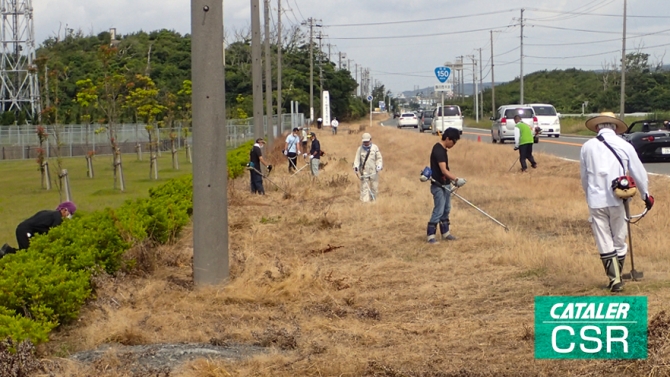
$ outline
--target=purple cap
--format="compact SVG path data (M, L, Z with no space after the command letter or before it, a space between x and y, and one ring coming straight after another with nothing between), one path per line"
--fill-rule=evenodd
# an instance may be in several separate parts
M66 209L68 210L70 214L74 214L76 210L76 207L74 203L68 201L61 203L57 208L58 212L59 211L62 209Z

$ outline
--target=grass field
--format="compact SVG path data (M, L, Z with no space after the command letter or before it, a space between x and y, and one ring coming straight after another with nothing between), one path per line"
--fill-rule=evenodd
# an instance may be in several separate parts
M459 193L511 228L508 232L460 201L453 198L452 231L460 240L427 245L425 228L433 206L428 184L419 182L419 173L428 163L435 137L390 127L368 128L385 159L377 202L366 204L359 202L359 186L351 165L362 134L346 132L360 126L343 124L335 137L326 130L315 130L326 153L320 177L313 181L306 170L290 177L279 145L268 156L276 167L270 178L281 190L266 180L267 196L254 196L248 193L248 176L231 182L229 190L230 281L225 285L193 289L192 282L192 237L187 230L178 244L149 251L155 256L156 270L97 280L96 299L84 309L78 322L59 331L40 350L44 357L62 365L60 376L132 376L128 359L113 350L93 365L81 365L58 358L107 343L135 344L197 342L220 344L236 343L269 345L269 352L238 363L203 359L186 365L169 376L388 376L660 376L669 374L670 348L670 323L658 320L651 325L649 359L640 361L534 360L533 303L536 295L607 295L606 278L592 237L577 164L537 152L538 169L525 174L506 170L516 153L490 144L461 140L449 153L452 172L469 180ZM634 230L636 268L646 273L643 282L627 283L624 294L648 296L650 319L670 307L670 250L667 246L667 230L670 224L670 178L655 176L649 180L657 205ZM631 211L639 213L643 202L636 198Z
M88 212L109 207L117 207L125 201L148 195L148 189L168 180L191 172L192 165L186 160L185 152L180 151L179 170L172 170L171 153L165 153L158 159L159 181L149 179L149 155L145 153L142 161L138 161L135 154L123 155L123 162L126 191L114 190L112 156L94 156L94 169L95 175L93 179L87 177L86 161L84 157L63 159L63 168L69 171L72 198L79 210ZM42 209L54 209L62 201L56 184L52 183L52 189L47 191L41 188L41 178L36 161L32 160L13 160L0 162L0 185L2 194L0 198L0 244L6 242L16 247L15 231L17 224ZM52 182L57 178L57 161L51 158L50 163Z

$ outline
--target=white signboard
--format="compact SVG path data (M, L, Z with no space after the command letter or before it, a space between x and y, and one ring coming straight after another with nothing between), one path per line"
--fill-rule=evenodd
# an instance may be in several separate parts
M330 101L329 92L327 91L323 91L322 106L322 117L323 123L321 123L325 126L330 126L331 120L330 112L331 114L330 105Z
M434 87L434 91L437 92L441 92L450 91L451 89L451 85L447 84L436 84Z

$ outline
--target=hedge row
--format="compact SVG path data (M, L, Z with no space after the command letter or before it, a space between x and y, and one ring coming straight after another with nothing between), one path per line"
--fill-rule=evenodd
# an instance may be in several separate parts
M113 274L123 267L123 254L134 245L146 243L163 244L172 242L189 222L193 210L192 191L193 186L192 175L170 181L149 191L149 197L126 202L117 209L107 209L90 213L77 212L75 217L50 230L48 234L34 236L28 249L0 259L0 339L11 338L17 342L29 340L36 344L48 341L49 333L59 325L75 320L85 302L92 295L91 276L101 272ZM243 175L252 143L247 143L227 153L230 179Z

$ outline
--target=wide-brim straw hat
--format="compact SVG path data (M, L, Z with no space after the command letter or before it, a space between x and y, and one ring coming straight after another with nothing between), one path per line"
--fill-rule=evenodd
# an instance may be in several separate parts
M625 122L617 118L613 112L604 112L599 115L588 119L585 124L588 129L596 133L598 132L597 126L600 124L607 123L614 124L616 127L615 134L623 134L628 128Z

